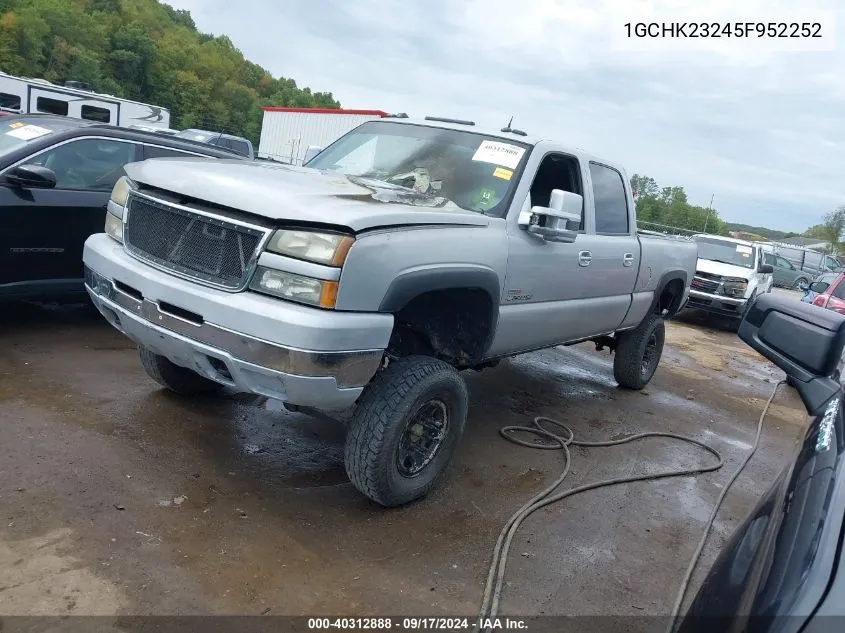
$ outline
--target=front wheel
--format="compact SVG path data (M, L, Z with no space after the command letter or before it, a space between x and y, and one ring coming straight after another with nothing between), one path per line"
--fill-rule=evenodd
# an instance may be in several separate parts
M658 314L650 314L637 328L617 334L617 340L614 363L614 378L622 388L641 390L649 383L655 372L661 357L665 339L665 326L664 321Z
M420 356L413 356L392 361L365 389L352 416L345 446L345 467L351 483L367 497L385 507L401 506L422 497L432 489L454 454L464 429L468 407L468 393L463 379L453 367L437 359Z
M224 386L204 377L189 369L176 365L164 356L158 355L143 346L139 346L139 354L142 365L149 377L156 381L162 386L176 393L187 396L204 395L219 392Z
M808 285L809 281L804 278L797 278L792 287L793 290L801 290L802 285Z

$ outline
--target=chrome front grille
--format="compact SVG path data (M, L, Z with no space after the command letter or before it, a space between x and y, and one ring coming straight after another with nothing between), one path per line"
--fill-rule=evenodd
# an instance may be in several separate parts
M196 279L211 285L234 290L245 286L265 231L214 216L203 214L159 200L132 193L127 204L127 217L124 229L124 241L128 251L139 258L185 277Z
M691 288L702 292L713 293L718 289L722 281L722 276L697 271L691 284Z

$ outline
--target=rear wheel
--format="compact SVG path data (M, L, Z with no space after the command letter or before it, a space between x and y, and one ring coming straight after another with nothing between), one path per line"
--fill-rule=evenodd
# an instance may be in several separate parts
M663 319L658 314L650 314L637 328L617 334L617 341L614 362L614 378L621 387L629 389L643 389L649 382L653 376L660 361L665 340L665 327Z
M796 279L792 287L792 289L796 290L800 290L802 284L805 285L809 284L809 282L806 278L800 277Z
M412 356L394 361L367 386L358 402L350 424L345 447L345 464L348 476L355 487L372 500L386 507L399 506L421 498L432 489L452 458L464 429L468 406L468 393L463 379L453 367L442 361L430 357Z
M143 346L139 346L139 354L142 365L149 377L164 387L181 395L190 396L216 393L224 387L220 384L208 379L189 369L176 365L164 356L158 355Z

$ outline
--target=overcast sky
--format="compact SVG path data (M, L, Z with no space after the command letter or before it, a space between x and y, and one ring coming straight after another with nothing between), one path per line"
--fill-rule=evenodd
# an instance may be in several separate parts
M845 9L835 9L839 0L804 0L799 3L774 0L743 0L740 14L729 0L700 2L609 0L522 0L522 5L512 0L264 0L168 0L173 7L189 9L200 31L228 36L248 59L315 91L331 91L344 107L468 118L498 128L515 114L514 126L620 161L629 172L653 176L661 186L682 185L693 203L706 206L715 193L714 206L725 220L798 231L820 222L824 213L845 202L845 37ZM669 39L633 40L625 37L625 22L731 22L739 20L821 22L821 39Z

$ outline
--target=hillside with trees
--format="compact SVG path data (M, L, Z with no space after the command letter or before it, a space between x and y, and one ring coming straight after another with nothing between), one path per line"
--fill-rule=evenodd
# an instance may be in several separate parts
M725 222L725 225L728 231L737 231L757 235L767 240L775 241L799 235L798 233L781 231L758 226L754 226L745 224Z
M227 37L204 34L198 31L188 11L177 10L157 0L0 0L0 70L10 74L57 81L74 80L90 83L96 91L166 107L171 111L171 126L180 129L196 127L246 136L256 143L260 133L263 106L339 108L339 104L329 92L312 92L308 87L300 88L293 79L272 76L267 70L247 60Z
M724 235L729 234L726 225L720 218L716 210L690 204L684 188L679 186L662 187L651 177L635 174L631 179L631 186L636 196L636 212L638 224L647 229L658 230L679 229L685 232L705 232Z

